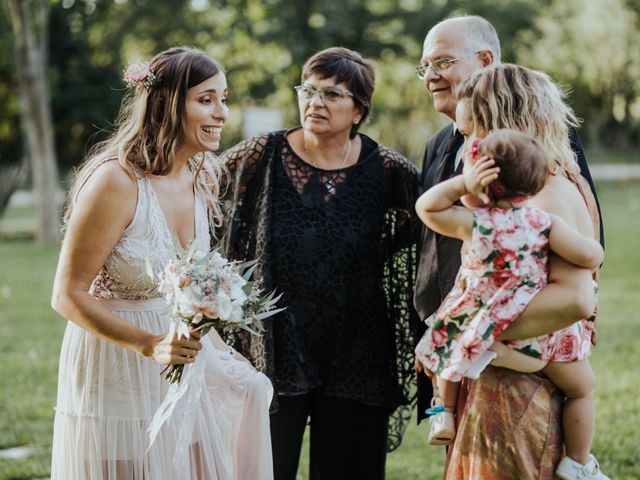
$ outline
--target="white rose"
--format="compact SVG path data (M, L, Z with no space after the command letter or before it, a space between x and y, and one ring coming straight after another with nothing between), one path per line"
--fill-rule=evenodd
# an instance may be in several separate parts
M218 311L220 319L224 320L228 320L231 316L233 311L233 306L231 300L227 294L223 292L219 292L216 298L216 302L218 307Z
M174 304L177 310L180 315L187 318L192 317L196 313L188 296L185 295L183 291L176 292L175 300Z
M221 254L217 252L213 252L210 257L209 260L209 265L217 269L221 268L223 266L227 263L226 259L220 255Z
M240 305L235 305L233 309L232 315L231 318L233 322L239 323L242 321L243 317L243 313L242 306Z
M242 288L243 285L236 283L231 285L230 286L230 290L229 295L233 300L235 304L240 304L244 303L247 298Z

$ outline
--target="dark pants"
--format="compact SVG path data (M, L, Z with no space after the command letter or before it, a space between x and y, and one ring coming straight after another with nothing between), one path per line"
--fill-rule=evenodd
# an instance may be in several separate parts
M317 392L293 396L278 396L279 411L271 416L271 434L274 464L274 480L295 480L297 472L304 433L308 418L310 417L310 480L352 480L365 479L369 480L384 479L389 412L388 408L367 405L354 401L325 396Z

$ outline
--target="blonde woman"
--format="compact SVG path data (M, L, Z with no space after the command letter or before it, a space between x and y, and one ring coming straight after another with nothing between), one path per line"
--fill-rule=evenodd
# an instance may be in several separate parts
M270 381L229 349L215 331L202 338L183 339L168 334L170 320L167 306L157 291L158 276L167 262L176 256L171 234L184 246L194 244L204 252L210 248L209 222L219 224L221 215L217 199L219 166L204 162L204 152L217 151L228 112L226 76L220 65L202 52L185 48L174 48L157 54L149 63L130 66L124 77L133 89L120 114L120 125L111 139L99 146L79 170L66 214L66 231L55 279L51 306L69 320L61 349L51 477L62 480L87 479L272 479L268 410L271 393ZM159 376L165 365L193 363L196 359L204 370L204 384L186 394L149 449L147 428L170 385ZM154 280L145 279L150 268ZM188 414L195 422L186 422Z
M446 478L554 478L555 471L564 478L605 478L589 452L594 426L590 421L576 429L587 433L569 443L575 447L563 458L561 418L564 396L573 397L573 392L560 393L544 376L516 372L506 369L489 367L476 382L463 381L458 402L458 433L448 458ZM543 146L549 158L548 169L550 174L542 191L530 200L530 205L557 215L583 235L597 238L599 230L597 209L593 195L585 180L580 175L569 140L569 129L578 123L569 106L564 103L562 91L544 74L515 65L506 64L487 68L474 74L461 83L458 89L460 110L467 108L470 113L468 121L461 115L459 128L470 137L483 137L493 130L507 128L519 130L537 139ZM574 329L586 348L594 336L593 322L575 320L591 317L595 304L592 271L575 266L552 254L550 261L549 284L531 302L520 317L500 336L500 340L525 339L547 334L566 327ZM595 379L591 378L586 394L581 396L577 411L593 409L593 392ZM589 417L578 414L572 417L577 423ZM513 428L513 418L518 418L518 428ZM481 440L488 437L493 440L488 444ZM479 431L485 435L473 435Z

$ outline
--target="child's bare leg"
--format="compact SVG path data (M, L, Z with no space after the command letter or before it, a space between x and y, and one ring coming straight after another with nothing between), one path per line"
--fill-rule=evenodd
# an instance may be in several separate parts
M448 381L436 376L433 380L434 384L434 402L437 406L444 407L445 411L435 408L430 409L430 429L427 437L430 445L449 445L453 440L456 432L454 415L458 392L459 387L459 383Z
M551 362L542 370L555 385L562 390L567 398L563 409L563 424L567 456L584 465L588 463L590 459L589 455L594 434L595 424L595 405L594 401L595 377L588 360L570 362Z
M541 371L546 366L548 362L530 356L517 351L507 346L501 342L495 342L489 349L495 352L497 356L490 364L494 366L506 368L525 373Z
M453 412L455 412L455 410L460 383L458 382L452 382L437 376L435 381L437 389L436 404L441 405L449 409Z

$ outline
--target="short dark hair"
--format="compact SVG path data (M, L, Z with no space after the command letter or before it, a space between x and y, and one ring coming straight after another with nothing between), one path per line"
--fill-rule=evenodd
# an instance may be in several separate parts
M532 196L538 193L544 186L548 174L547 161L547 156L541 143L529 135L513 129L500 129L494 131L481 141L478 146L478 152L479 156L485 155L493 158L496 165L500 170L498 179L504 188L499 197L493 199L524 197Z
M318 52L308 59L303 66L301 78L303 83L310 75L318 75L321 79L335 78L337 83L344 83L353 95L353 99L356 105L361 108L363 113L360 121L352 127L350 136L354 137L361 124L365 121L371 110L373 93L375 85L375 72L370 62L357 52L343 47L333 47Z

